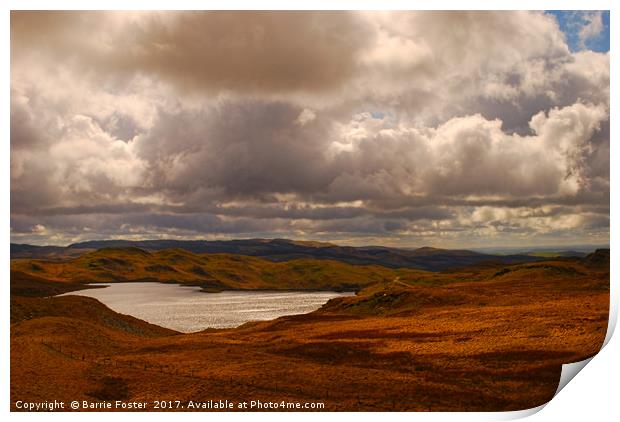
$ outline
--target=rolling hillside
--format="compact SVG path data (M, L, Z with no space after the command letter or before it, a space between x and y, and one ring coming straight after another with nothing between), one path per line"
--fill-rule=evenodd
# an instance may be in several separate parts
M46 298L23 297L17 291L11 295L11 403L26 397L40 401L52 400L127 401L180 400L185 407L189 400L206 401L213 399L307 402L323 402L327 411L495 411L520 410L541 405L554 397L563 364L583 360L596 354L601 347L607 327L609 303L609 250L598 251L581 260L555 260L498 267L482 266L459 272L434 273L406 270L400 276L364 287L356 296L334 299L315 312L246 324L238 328L185 334L175 333L109 310L94 299L69 296ZM104 258L109 269L126 261L138 266L149 265L158 254L135 250L105 250L76 259L74 265L88 265ZM201 258L173 250L165 251L167 263ZM247 257L236 257L239 268L263 264L282 265ZM61 268L38 262L47 273ZM233 264L229 255L208 257Z
M391 268L412 268L433 271L439 271L486 263L507 264L538 261L545 258L523 254L503 255L494 255L465 250L453 250L425 247L412 250L375 246L356 247L335 245L329 243L297 241L285 239L250 239L246 240L214 241L192 240L146 240L142 241L114 240L92 241L73 244L65 248L49 246L45 247L11 244L11 258L58 259L72 257L103 248L121 248L134 247L149 251L158 251L166 249L182 249L193 253L230 254L259 257L277 262L282 262L301 259L332 260L354 265L380 265Z
M17 276L34 278L65 283L139 281L177 282L201 286L206 289L218 290L227 289L302 289L355 290L370 284L390 280L399 275L397 271L380 266L356 266L336 261L303 259L285 262L276 262L254 257L226 254L197 254L181 249L169 249L151 252L133 247L127 248L106 248L87 253L77 258L64 261L34 260L11 260L11 270ZM413 274L415 270L407 270Z

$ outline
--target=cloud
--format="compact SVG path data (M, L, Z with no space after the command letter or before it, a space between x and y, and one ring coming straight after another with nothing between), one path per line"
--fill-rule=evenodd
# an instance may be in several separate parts
M312 121L316 118L316 116L315 112L310 109L305 109L304 108L295 121L295 123L296 123L302 126Z
M586 48L586 42L591 39L597 37L601 34L604 29L604 26L602 16L602 11L595 11L583 14L583 18L584 22L583 25L579 31L579 39L581 48L584 49Z
M120 12L12 12L12 46L14 50L27 51L38 56L52 55L57 60L61 57L76 59L82 70L112 76L119 85L126 79L141 74L165 80L184 89L186 94L194 90L211 91L229 90L248 92L277 92L287 90L314 91L332 88L348 78L354 70L356 52L364 45L370 34L364 23L348 12L243 12L206 11L189 13L177 12L126 13ZM35 26L43 29L35 34L29 29Z
M101 237L289 236L358 242L417 243L482 242L485 237L497 243L571 239L605 238L609 212L609 53L571 52L554 17L536 12L11 12L11 205L13 238L39 242ZM593 15L584 37L597 32ZM45 231L32 231L39 224Z

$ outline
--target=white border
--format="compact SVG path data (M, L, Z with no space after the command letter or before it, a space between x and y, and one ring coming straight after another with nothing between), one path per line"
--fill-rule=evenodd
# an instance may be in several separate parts
M618 34L620 8L615 9L612 1L591 0L587 1L470 1L466 2L435 0L431 2L387 0L379 1L322 1L313 2L301 1L291 2L267 0L256 2L233 0L211 2L186 0L166 1L151 0L147 1L109 0L104 2L99 0L86 2L74 0L46 1L9 1L3 2L4 12L1 19L3 55L5 62L0 71L4 82L1 86L2 112L0 119L4 136L4 150L1 169L3 175L1 207L5 222L2 229L5 241L0 243L3 256L3 314L8 320L9 288L10 200L10 162L9 121L10 98L9 55L9 9L103 9L130 10L261 9L321 9L328 10L351 9L373 10L484 9L512 10L516 9L577 10L611 10L611 75L618 75L619 70L613 53ZM620 348L617 338L612 338L602 351L553 400L528 419L533 421L588 420L600 421L615 420L620 413L617 394ZM449 420L500 420L526 416L532 412L511 413L390 413L386 414L364 413L300 413L292 415L284 413L237 414L219 413L176 413L172 415L153 412L131 415L132 418L146 419L150 421L167 420L171 417L203 421L207 419L234 420L250 417L272 421L289 421L292 417L299 421L309 421L317 418L338 419L348 418L365 419L386 417L393 421L408 420L442 421ZM4 367L0 395L1 405L5 413L10 408L9 397L9 325L7 319L2 325L3 338L1 352ZM610 244L612 255L611 264L612 284L611 325L615 326L618 307L618 286L614 278L618 270L617 259L618 255L614 242L618 233L618 224L616 218L611 218ZM10 417L16 420L39 418L63 421L83 419L86 415L82 413L63 413L35 414L11 413ZM612 81L611 100L611 111L615 110L618 95L616 84ZM107 422L112 415L108 413L91 413L86 417ZM618 197L615 193L616 182L612 182L611 210L617 209ZM619 162L618 148L611 141L611 163ZM616 115L611 120L611 135L617 133ZM611 165L611 180L618 180L616 167ZM112 417L125 417L124 413Z

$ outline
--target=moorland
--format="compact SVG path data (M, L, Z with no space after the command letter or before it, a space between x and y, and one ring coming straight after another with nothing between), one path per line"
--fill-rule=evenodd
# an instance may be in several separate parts
M607 326L609 303L609 250L598 250L585 257L547 257L515 263L487 260L468 265L436 271L376 264L354 264L331 259L300 259L274 260L232 253L197 253L181 248L150 250L128 245L83 251L77 255L40 259L30 257L11 259L11 400L14 411L16 401L87 400L94 402L113 401L196 400L323 402L327 411L430 411L490 411L530 409L551 400L557 387L562 365L595 355L603 344ZM92 298L55 295L87 288L86 283L124 281L174 282L201 286L205 291L278 289L297 290L352 290L357 294L331 300L315 312L244 324L236 328L183 334L113 311Z

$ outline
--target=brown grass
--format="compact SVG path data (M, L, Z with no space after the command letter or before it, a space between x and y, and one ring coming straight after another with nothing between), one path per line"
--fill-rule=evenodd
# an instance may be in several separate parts
M11 269L13 273L63 283L79 284L93 282L146 281L173 282L200 285L210 290L237 289L297 289L310 290L314 289L355 290L368 285L393 279L400 272L380 266L372 265L352 265L336 261L303 259L284 262L275 262L255 257L227 254L197 254L181 249L172 249L150 252L135 248L106 248L64 261L17 259L11 261ZM424 271L408 270L400 270L409 274L425 273Z
M332 411L355 410L482 411L516 410L534 407L550 400L557 388L562 364L580 360L598 353L606 332L609 303L609 267L593 267L577 261L548 261L539 263L438 274L420 273L419 277L403 275L366 287L357 296L335 299L314 313L248 324L235 329L215 330L180 335L115 313L91 299L68 296L48 299L13 297L11 335L11 400L104 400L119 397L139 401L163 400L202 401L210 400L321 401Z

